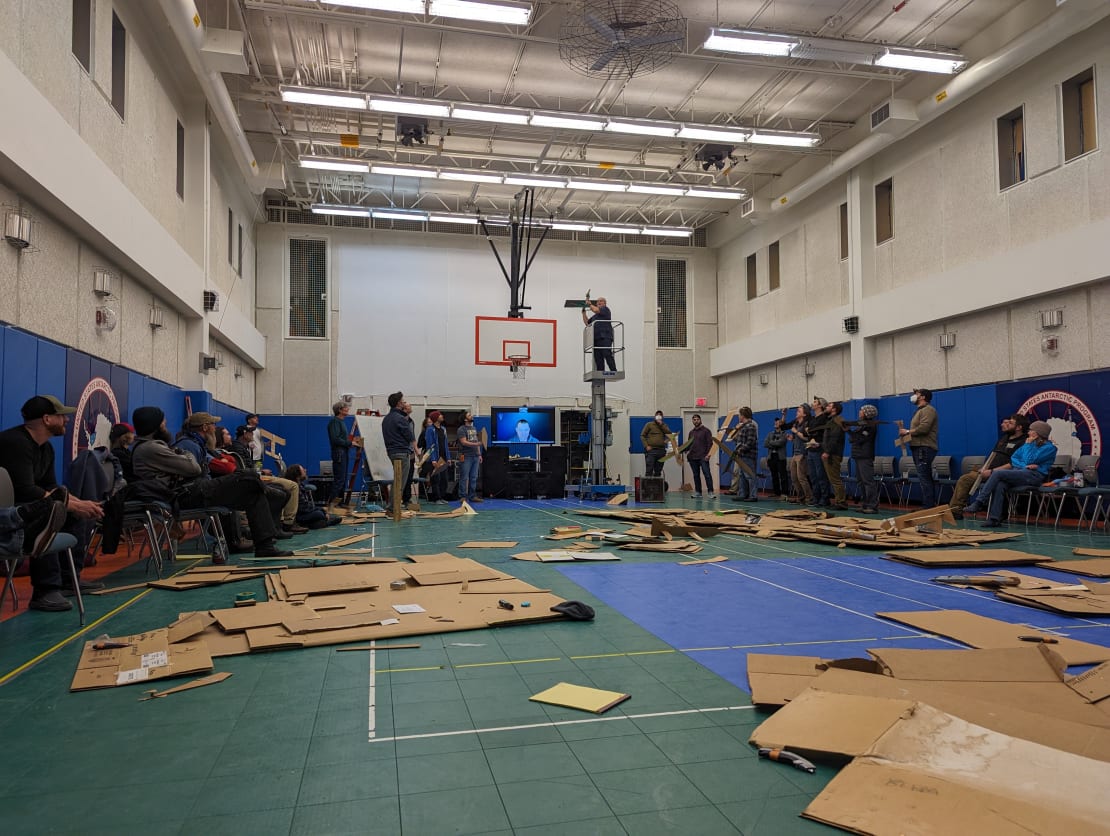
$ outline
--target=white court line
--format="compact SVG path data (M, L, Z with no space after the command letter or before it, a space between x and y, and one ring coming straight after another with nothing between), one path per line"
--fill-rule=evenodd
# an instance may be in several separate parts
M475 734L547 728L595 723L708 713L727 711L741 711L754 710L754 705L745 706L729 706L661 712L570 720L500 727L490 727L479 729L466 729L443 732L417 734L371 739L370 743L375 743L427 739Z
M376 649L372 649L369 653L370 660L369 665L369 686L368 709L368 741L373 742L376 737ZM376 646L374 642L370 642L372 648Z

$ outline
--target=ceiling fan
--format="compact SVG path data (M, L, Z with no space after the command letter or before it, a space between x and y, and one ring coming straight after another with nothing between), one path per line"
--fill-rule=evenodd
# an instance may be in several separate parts
M631 77L655 71L669 63L680 50L686 38L686 20L676 5L666 0L585 0L580 6L568 14L560 27L559 40L560 58L576 71L591 77Z

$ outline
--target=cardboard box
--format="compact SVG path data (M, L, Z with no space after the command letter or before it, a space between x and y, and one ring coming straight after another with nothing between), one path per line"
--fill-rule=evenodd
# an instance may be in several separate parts
M129 645L125 647L96 650L93 641L86 642L71 684L71 691L77 691L113 687L209 671L213 668L212 658L203 640L183 642L171 644L167 627L148 632L115 638L111 642Z

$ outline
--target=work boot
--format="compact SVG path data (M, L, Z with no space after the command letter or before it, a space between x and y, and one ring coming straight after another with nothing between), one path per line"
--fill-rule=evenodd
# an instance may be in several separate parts
M27 529L27 533L31 533L38 525L43 525L42 529L35 535L32 548L29 555L32 559L38 558L49 550L54 541L56 535L64 525L67 512L64 504L60 501L46 500L41 500L26 507L38 506L38 502L50 502L44 511L38 510L39 514L45 513L45 520L37 516ZM19 508L19 512L22 517L23 508Z
M73 606L63 595L60 590L55 589L32 597L29 603L29 609L51 612L57 612L71 610Z
M256 557L293 557L293 551L278 549L272 541L267 544L257 545L254 552Z

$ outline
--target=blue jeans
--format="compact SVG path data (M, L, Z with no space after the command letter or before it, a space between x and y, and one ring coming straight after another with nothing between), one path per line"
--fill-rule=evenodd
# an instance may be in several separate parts
M472 500L476 494L479 471L479 455L467 452L460 463L458 481L458 493L460 499Z
M933 478L933 461L937 454L937 450L931 447L911 446L911 450L921 489L923 508L933 508L936 504L936 497L935 484Z
M699 494L702 493L702 476L704 475L705 482L708 492L712 493L714 490L714 485L711 473L710 462L707 460L693 460L688 460L692 470L695 492Z
M828 480L820 450L806 450L806 463L813 495L813 501L819 505L826 505L830 503L831 486Z
M332 459L333 477L332 500L338 502L343 500L349 476L349 448L332 448Z
M977 508L989 503L988 520L992 522L999 522L1003 515L1007 492L1012 488L1039 486L1045 481L1044 471L1022 468L1020 469L1011 469L993 470L985 485L981 489L975 500Z
M755 501L758 497L758 482L756 477L748 474L743 468L738 467L737 476L737 485L736 496L742 498ZM750 468L753 475L756 470L756 459L742 456L741 460Z

